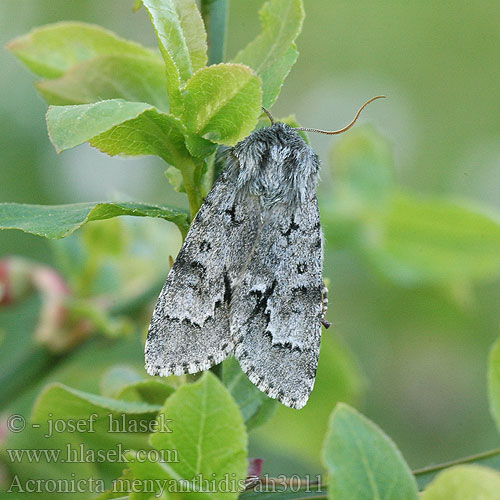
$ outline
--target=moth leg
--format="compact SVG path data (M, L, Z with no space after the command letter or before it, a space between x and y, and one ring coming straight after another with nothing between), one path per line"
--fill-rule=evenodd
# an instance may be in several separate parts
M325 317L327 312L328 304L328 290L324 282L323 281L322 294L322 312L321 321L324 327L327 329L331 326L331 323L326 320Z

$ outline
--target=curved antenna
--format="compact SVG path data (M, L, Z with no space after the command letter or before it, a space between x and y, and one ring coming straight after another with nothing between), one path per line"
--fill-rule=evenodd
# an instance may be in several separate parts
M379 95L381 96L376 96L367 101L358 111L355 117L350 124L339 130L335 131L328 131L312 128L295 128L295 130L303 131L308 132L315 132L330 135L334 135L342 133L348 130L355 124L364 108L369 104L374 101L381 98L385 98L387 96Z
M262 106L262 109L269 119L271 123L271 125L274 125L275 123L275 121L269 110Z

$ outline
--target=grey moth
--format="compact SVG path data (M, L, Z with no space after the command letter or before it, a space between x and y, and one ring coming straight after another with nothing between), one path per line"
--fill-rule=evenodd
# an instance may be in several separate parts
M199 372L220 363L229 355L234 355L245 373L259 389L287 406L299 409L305 405L313 389L319 357L322 324L328 325L324 318L327 300L322 276L323 256L323 240L316 192L319 169L319 158L295 129L286 124L272 122L271 126L254 131L251 135L226 152L226 166L209 193L195 218L158 299L149 329L145 350L146 368L149 374L165 376ZM364 105L351 124L337 133L346 130L355 122Z

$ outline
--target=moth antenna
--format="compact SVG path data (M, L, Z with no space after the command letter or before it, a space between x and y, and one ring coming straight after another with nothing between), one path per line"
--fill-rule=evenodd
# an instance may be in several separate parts
M275 121L269 110L268 110L264 107L261 108L270 120L272 126L273 125L275 124Z
M330 135L334 135L342 133L348 130L355 124L364 108L369 104L374 101L381 98L387 98L383 95L379 95L381 96L376 96L367 101L358 111L355 117L350 124L339 130L335 131L328 131L312 128L305 128L303 127L294 129L296 130L308 132L315 132Z

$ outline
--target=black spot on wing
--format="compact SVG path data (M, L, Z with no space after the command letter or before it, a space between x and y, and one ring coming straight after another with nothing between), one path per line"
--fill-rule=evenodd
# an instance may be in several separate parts
M230 216L230 220L232 224L236 225L240 225L242 222L241 220L237 220L236 217L236 208L234 204L230 209L226 209L225 212L226 214Z
M227 272L224 272L223 276L224 280L224 301L227 305L228 304L232 301L231 300L232 293L230 280Z
M205 252L211 249L211 245L209 241L205 240L203 240L200 244L199 246L200 252Z
M304 274L306 272L307 268L307 264L305 263L300 263L298 264L297 265L297 273L300 274Z
M287 230L288 231L283 232L282 235L288 238L291 235L292 231L298 230L300 226L299 225L295 223L294 215L292 214L289 226Z

